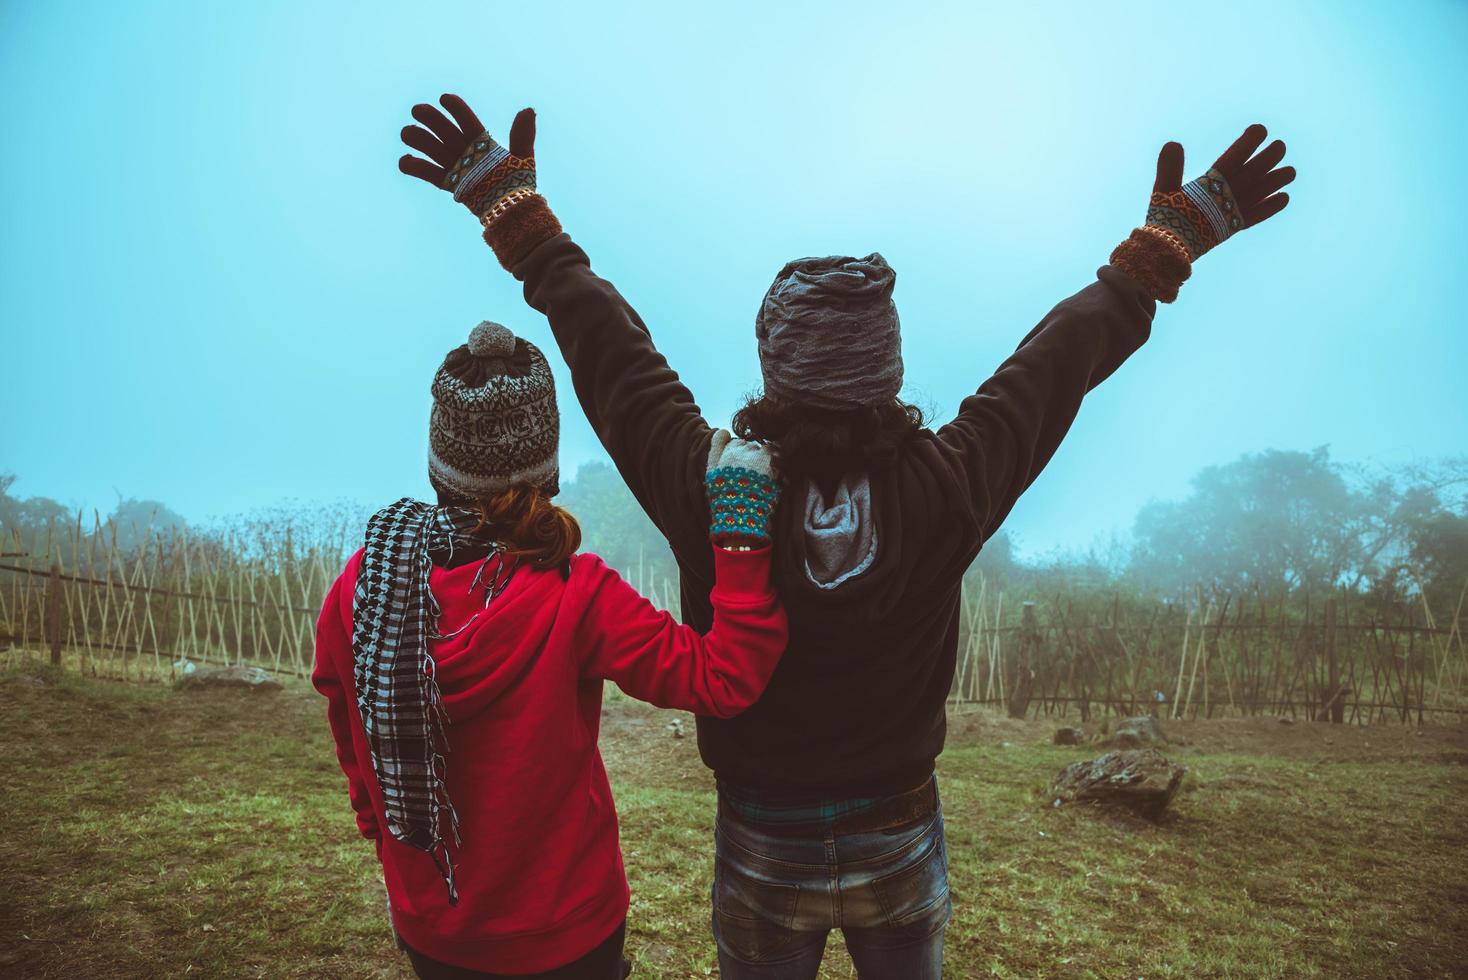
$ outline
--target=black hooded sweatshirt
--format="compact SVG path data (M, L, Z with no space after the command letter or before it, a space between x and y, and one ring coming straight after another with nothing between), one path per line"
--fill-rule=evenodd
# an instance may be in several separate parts
M922 430L906 443L892 467L869 474L878 545L875 560L866 570L832 590L818 588L806 575L803 500L787 492L773 519L775 582L790 619L790 645L762 698L742 715L729 719L698 718L698 743L703 760L720 778L783 799L832 799L880 796L913 788L929 776L945 741L945 702L951 688L959 640L961 578L981 548L1056 451L1087 392L1110 374L1148 338L1156 304L1133 279L1106 265L1092 283L1054 308L948 423L935 431ZM691 394L655 347L646 325L612 285L592 272L587 255L565 234L557 234L512 267L530 305L545 314L570 369L578 400L626 484L670 544L680 569L682 620L704 632L711 626L713 574L703 482L712 432Z

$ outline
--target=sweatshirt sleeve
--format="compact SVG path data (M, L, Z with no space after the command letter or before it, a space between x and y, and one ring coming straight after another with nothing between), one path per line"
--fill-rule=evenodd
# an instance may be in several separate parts
M787 619L770 583L770 548L738 552L713 547L716 583L712 591L713 626L704 636L659 610L595 556L584 557L590 590L581 638L583 675L615 681L628 695L661 707L681 709L726 719L747 709L762 695L788 640Z
M1050 460L1077 415L1083 396L1111 374L1148 339L1156 304L1137 283L1111 266L1098 270L1098 280L1056 306L1023 340L1017 349L974 394L963 400L957 418L937 431L938 445L967 483L968 496L985 540L998 528L1015 503Z
M643 321L611 283L593 273L587 254L565 234L556 234L512 267L513 274L523 282L527 303L546 316L572 377L574 389L585 414L633 495L679 555L706 559L708 516L703 497L703 475L712 432L690 392L660 353Z
M380 828L366 782L371 775L371 760L360 758L356 752L353 734L358 721L355 694L350 667L353 661L349 623L352 605L352 588L359 559L355 557L329 590L317 625L315 661L311 678L314 687L327 698L327 716L339 764L347 777L349 797L359 831L366 838L376 841L380 840Z

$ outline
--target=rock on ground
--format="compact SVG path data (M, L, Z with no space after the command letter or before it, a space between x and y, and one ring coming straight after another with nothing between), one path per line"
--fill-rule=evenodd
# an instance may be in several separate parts
M199 668L178 680L175 687L184 690L199 690L233 688L240 688L264 692L282 690L282 685L261 668L240 666Z
M1144 715L1124 719L1118 723L1116 729L1105 744L1117 748L1136 748L1168 741L1157 719L1153 716Z
M1152 819L1160 817L1175 793L1186 771L1185 767L1173 763L1154 749L1109 752L1091 761L1074 763L1062 770L1051 784L1050 794L1056 805L1065 802L1086 802L1120 804Z
M1085 733L1083 729L1076 727L1061 727L1056 730L1053 737L1053 745L1078 745L1083 743L1085 739Z

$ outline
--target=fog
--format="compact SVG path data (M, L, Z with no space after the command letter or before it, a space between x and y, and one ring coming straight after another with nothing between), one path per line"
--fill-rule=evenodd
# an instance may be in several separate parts
M1307 452L1328 444L1335 460L1393 469L1464 452L1468 413L1460 382L1468 351L1456 292L1468 267L1454 195L1468 124L1451 100L1468 86L1468 7L1443 1L1411 7L1241 4L1220 19L1162 4L1132 4L1097 17L1079 3L1041 12L996 5L848 5L819 12L755 3L713 11L684 4L549 4L414 14L397 5L7 3L0 11L0 98L13 145L0 163L7 202L0 228L1 471L19 476L11 492L110 513L120 497L160 500L194 523L291 499L381 502L425 493L428 384L435 366L480 318L499 319L548 350L562 390L564 471L604 457L574 402L547 329L449 197L397 173L398 133L413 103L458 91L501 136L521 105L538 108L540 187L599 270L621 287L716 424L759 384L752 323L758 299L781 264L795 255L881 251L897 270L909 396L942 423L1052 305L1083 286L1144 211L1158 147L1181 140L1194 176L1251 121L1286 141L1299 174L1287 212L1204 257L1176 305L1160 308L1151 341L1087 401L1066 443L1005 526L1022 554L1033 556L1126 534L1148 501L1185 499L1199 470L1266 449Z

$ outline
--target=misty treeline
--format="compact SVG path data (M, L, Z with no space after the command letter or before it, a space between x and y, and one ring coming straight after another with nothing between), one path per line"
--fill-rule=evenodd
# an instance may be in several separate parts
M1347 464L1332 459L1327 446L1310 451L1266 450L1203 469L1193 477L1189 494L1181 500L1149 502L1140 509L1127 537L1026 562L1015 560L1011 539L1002 532L988 543L974 566L996 587L1047 596L1062 594L1117 596L1184 601L1200 592L1303 600L1345 594L1387 605L1425 601L1441 616L1451 617L1468 581L1468 457L1453 457L1387 469Z
M1199 471L1184 499L1148 502L1138 513L1128 535L1114 535L1104 543L1021 560L1015 540L1003 530L987 542L970 575L1013 599L1066 600L1100 608L1115 602L1189 601L1201 594L1261 595L1285 602L1342 593L1385 606L1425 604L1441 618L1452 619L1468 582L1468 457L1445 458L1387 469L1348 464L1332 459L1327 446L1310 451L1265 450ZM0 475L0 553L24 552L41 561L47 538L66 540L57 527L108 538L114 555L151 541L162 557L171 538L207 552L226 553L270 568L304 559L340 561L356 547L367 512L357 505L286 505L193 526L161 501L120 499L111 514L80 519L75 510L53 499L12 495L15 477ZM581 521L585 550L596 552L656 600L671 606L676 594L677 570L665 542L611 466L600 462L583 464L557 500Z
M145 578L157 578L160 568L185 565L202 571L230 566L266 575L288 572L299 576L302 565L340 565L358 544L368 515L364 507L346 502L327 503L288 502L206 522L190 522L162 501L120 497L109 513L85 512L46 496L21 497L11 492L18 478L12 474L0 474L0 561L41 570L55 563L65 574L100 577L132 576L140 564Z
M1002 530L985 544L970 576L1017 599L1087 598L1099 604L1121 595L1139 601L1191 601L1199 592L1265 595L1276 601L1345 592L1388 605L1426 601L1442 617L1451 617L1468 580L1468 457L1445 458L1385 470L1333 461L1326 446L1310 451L1266 450L1202 470L1192 480L1190 493L1181 500L1148 502L1138 513L1128 534L1086 547L1023 560L1014 537ZM676 580L676 570L666 546L610 465L584 465L560 501L581 519L588 546L620 570L642 568L644 577Z
M970 574L973 589L982 574L990 594L1000 590L1012 597L1011 613L1018 617L1021 599L1051 601L1061 596L1099 609L1120 597L1135 602L1190 602L1200 593L1266 596L1272 601L1300 601L1345 593L1388 607L1426 602L1439 618L1451 619L1468 580L1468 457L1445 458L1384 470L1332 460L1328 446L1309 451L1264 450L1200 471L1183 500L1150 502L1140 509L1129 532L1098 544L1023 560L1013 536L1002 530L985 545ZM676 570L665 543L610 466L598 463L583 466L560 501L581 519L588 547L617 568L652 582L676 581Z

